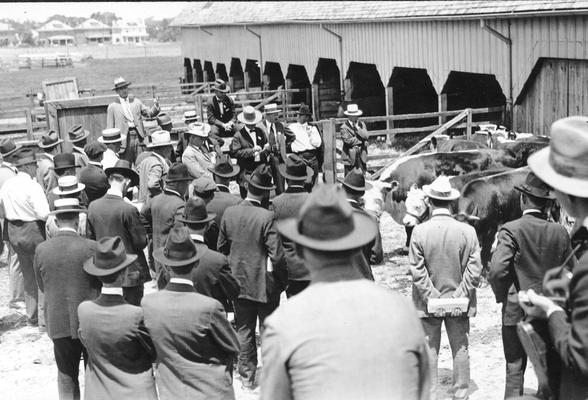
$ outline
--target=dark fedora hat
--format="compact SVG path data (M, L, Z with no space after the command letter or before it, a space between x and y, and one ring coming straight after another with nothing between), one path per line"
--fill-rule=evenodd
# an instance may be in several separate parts
M552 188L535 175L533 172L529 172L524 183L513 187L521 192L533 197L545 199L555 199L555 196L552 192Z
M165 113L160 113L157 117L157 122L160 127L170 125L172 125L172 121L169 115Z
M213 89L220 92L227 93L230 91L230 87L228 86L224 80L220 79L216 79Z
M303 105L305 104L301 105L298 111L298 114L301 115L306 115L311 116L312 114L311 110L310 112L310 107L307 105Z
M90 134L89 130L85 129L82 125L78 124L71 127L68 131L68 136L67 141L73 143L75 143L83 140L87 138Z
M139 174L135 170L131 168L130 162L126 160L118 160L113 167L107 168L105 170L105 175L109 176L114 173L117 173L130 179L131 179L131 186L138 186L140 181Z
M216 161L214 168L208 168L209 171L218 176L225 178L231 178L239 174L241 168L237 165L232 164L230 158L225 154L217 156Z
M359 211L354 211L347 201L342 189L333 184L325 184L320 186L312 192L301 208L297 218L291 218L278 221L277 228L282 235L303 246L312 249L326 251L339 251L360 248L373 240L377 233L377 226L374 220L367 214Z
M364 173L362 169L358 168L354 168L354 169L350 171L347 175L344 180L338 179L338 180L344 187L355 191L362 192L371 189L372 185L366 182Z
M290 154L285 161L285 164L281 164L278 166L279 172L284 178L292 180L303 181L313 174L312 168L308 167L304 161L301 157L295 154Z
M166 183L184 181L188 181L193 180L189 173L187 166L179 162L175 162L170 168L164 179Z
M114 237L104 237L97 242L95 256L89 259L84 263L83 268L88 274L95 276L105 276L110 275L121 270L129 265L137 259L137 255L127 255L122 239L118 236Z
M257 167L250 176L246 176L245 178L248 183L249 184L259 189L264 190L272 190L276 188L272 183L272 176L270 166L263 164Z
M13 164L16 166L22 166L28 164L36 164L37 160L35 154L33 150L29 148L21 148L14 156L16 160L17 161Z
M49 130L45 135L41 136L41 137L37 144L39 148L46 149L54 147L63 142L64 140L60 138L57 132L53 130Z
M196 246L191 239L188 228L180 224L175 224L168 235L165 246L154 251L153 256L159 263L172 267L186 266L192 264L202 257L203 253L203 250L198 251Z
M14 153L20 148L12 139L6 138L1 138L0 141L0 154L2 157L6 157Z
M216 217L216 213L208 213L206 207L206 203L202 198L198 197L191 197L186 203L184 208L184 212L182 216L175 219L178 221L187 224L202 224L208 222L212 220Z
M79 168L80 166L75 164L75 156L71 153L60 153L55 155L53 159L54 163L54 166L48 168L58 171L65 169L74 168Z

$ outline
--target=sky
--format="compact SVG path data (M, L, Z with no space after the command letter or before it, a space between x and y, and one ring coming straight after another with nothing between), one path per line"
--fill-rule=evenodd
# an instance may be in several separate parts
M135 19L139 18L144 19L151 17L155 19L172 18L178 15L184 7L191 3L187 2L55 2L51 3L47 2L32 2L8 3L0 2L0 17L7 18L19 21L30 20L43 22L50 16L56 14L79 17L88 17L94 12L103 12L110 11L115 13L119 17L126 19Z

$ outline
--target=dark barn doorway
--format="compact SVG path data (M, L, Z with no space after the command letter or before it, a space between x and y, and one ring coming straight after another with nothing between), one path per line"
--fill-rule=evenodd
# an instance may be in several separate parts
M235 92L244 88L244 74L240 59L236 58L232 58L231 61L229 73L229 83L233 92Z
M184 58L184 78L182 79L182 83L185 84L190 84L194 82L193 71L191 60L188 58ZM187 88L182 88L182 94L186 94L190 93L193 89L189 87L185 87Z
M194 82L204 82L204 76L201 61L197 59L195 59L193 63L194 67L193 71L194 75Z
M335 60L333 59L319 58L313 81L314 93L313 103L317 119L333 118L337 117L338 110L341 99L340 71Z
M207 82L214 82L216 78L212 62L208 61L204 61L204 81Z
M247 59L246 61L244 74L245 76L245 87L248 91L252 89L257 90L261 89L261 81L260 68L257 60Z
M266 62L263 75L263 90L277 90L280 86L284 87L284 77L279 63L271 62Z
M296 105L303 103L310 106L312 109L312 96L310 95L311 85L307 72L304 66L291 64L288 67L286 78L286 87L292 89L305 89L305 92L300 92L289 95L288 102L289 104Z
M386 92L379 73L375 64L368 64L364 63L350 62L345 81L346 86L345 101L342 105L340 112L344 118L342 113L346 108L346 104L353 103L357 104L362 111L364 116L382 116L386 114L386 100L385 98ZM368 129L385 129L387 123L383 122L368 124Z
M438 111L438 97L431 80L426 69L395 67L388 83L389 91L392 95L389 101L391 105L393 115L434 112ZM438 123L438 118L424 118L419 119L394 121L394 128L429 126L434 125Z
M229 80L225 64L223 63L217 63L216 66L216 77L225 81L226 83Z

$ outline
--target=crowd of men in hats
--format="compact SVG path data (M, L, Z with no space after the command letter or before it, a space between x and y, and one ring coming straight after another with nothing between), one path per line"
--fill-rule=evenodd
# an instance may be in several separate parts
M109 106L107 125L96 142L82 125L71 126L66 139L72 146L72 152L58 152L63 140L53 130L40 138L38 154L7 139L0 140L0 217L4 219L3 239L8 247L11 307L24 298L27 323L45 330L53 342L60 399L80 399L79 361L84 358L85 399L137 397L143 399L234 398L232 369L246 390L260 386L263 399L435 399L442 324L446 329L453 358L453 399L467 399L470 391L469 342L470 318L476 315L476 291L481 275L480 249L474 228L451 217L451 203L461 195L444 175L423 188L432 217L414 229L409 250L410 273L413 279L412 302L375 284L371 266L383 260L382 242L377 219L362 208L362 197L371 186L365 179L368 134L357 105L349 104L341 131L346 174L337 186L319 182L322 137L311 123L309 107L301 106L295 123L287 125L277 120L280 111L274 103L265 106L263 114L249 106L237 115L227 84L219 80L208 103L208 123L200 122L194 111L185 113L186 130L173 142L171 118L160 114L156 101L151 109L127 93L130 83L118 77L114 88L120 97ZM588 186L588 117L571 117L553 123L551 146L528 159L532 171L519 189L523 216L500 229L488 276L498 302L503 304L502 330L506 368L505 398L521 397L528 349L516 326L533 318L533 329L548 343L546 380L538 385L539 398L584 399L588 394L587 260L575 257L587 248ZM572 249L570 237L560 225L547 221L547 209L554 197L580 224L574 238L581 243ZM567 302L556 303L550 293L560 290L569 296ZM259 368L257 328L260 332L263 370Z

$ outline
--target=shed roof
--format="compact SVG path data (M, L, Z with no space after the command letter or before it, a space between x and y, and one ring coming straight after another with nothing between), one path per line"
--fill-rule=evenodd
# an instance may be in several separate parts
M77 26L76 29L110 29L110 27L102 22L91 18L84 21Z
M522 0L500 1L436 1L309 1L287 2L268 1L258 2L198 2L186 7L172 22L172 26L215 26L241 24L306 23L319 22L364 22L378 20L477 18L481 17L496 18L503 16L554 14L570 12L588 12L588 0L571 1L565 0L538 0L534 1Z
M43 25L40 29L39 27L39 31L58 31L73 30L73 28L66 24L60 21L56 20L52 20Z

